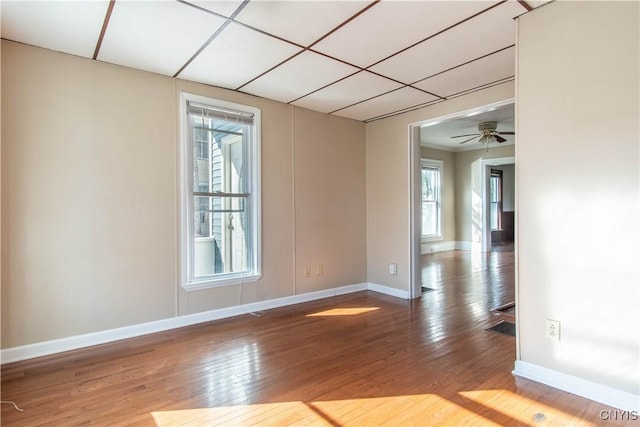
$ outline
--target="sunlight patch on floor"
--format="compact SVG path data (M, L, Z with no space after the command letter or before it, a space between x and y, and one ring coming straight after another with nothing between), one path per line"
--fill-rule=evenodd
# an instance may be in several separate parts
M356 307L352 308L339 308L331 309L315 313L309 314L305 317L333 316L348 316L357 315L378 310L379 310L379 307Z
M422 425L420 426L466 423L472 422L474 425L499 426L500 424L434 394L421 394L383 397L309 402L286 402L169 411L157 411L151 413L156 425L160 427L180 425L289 425L293 424L323 426L374 425Z
M545 426L550 425L595 426L592 423L582 420L574 415L568 414L560 410L504 389L491 389L487 390L465 391L459 393L460 395L490 410L499 412L508 416L526 425Z
M281 403L270 403L241 406L236 406L192 409L186 410L162 411L151 412L156 426L161 427L181 425L232 425L236 426L257 425L278 425L294 423L300 423L316 425L331 425L304 402L283 402Z

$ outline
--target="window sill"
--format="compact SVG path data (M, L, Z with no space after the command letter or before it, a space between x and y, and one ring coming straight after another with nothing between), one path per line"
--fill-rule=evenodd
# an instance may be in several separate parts
M182 284L182 288L188 292L221 287L225 286L240 285L240 284L257 282L262 276L261 274L250 274L246 275L233 275L222 278L189 282Z

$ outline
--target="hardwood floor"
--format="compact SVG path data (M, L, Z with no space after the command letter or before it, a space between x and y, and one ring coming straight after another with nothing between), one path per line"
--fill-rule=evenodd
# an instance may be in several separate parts
M483 329L502 316L490 310L513 300L513 251L479 254L455 251L423 256L422 278L433 289L418 300L406 301L367 291L175 330L71 352L2 366L1 399L15 401L25 412L18 412L10 405L1 405L3 426L136 425L162 426L175 425L326 425L331 426L420 425L603 425L599 415L606 406L511 375L515 356L515 338Z

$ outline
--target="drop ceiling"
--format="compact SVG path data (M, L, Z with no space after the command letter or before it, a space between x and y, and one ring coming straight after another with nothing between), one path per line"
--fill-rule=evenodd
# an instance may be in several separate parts
M103 1L5 1L1 2L1 36L5 39L88 58L198 82L263 97L325 113L368 122L438 102L514 79L515 17L545 3L537 1L253 1Z

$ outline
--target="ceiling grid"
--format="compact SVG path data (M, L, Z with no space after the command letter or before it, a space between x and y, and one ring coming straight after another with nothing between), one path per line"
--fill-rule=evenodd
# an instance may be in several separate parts
M1 2L2 38L27 44L260 96L333 115L369 122L515 79L515 18L547 2L503 1L284 1L232 0L218 1L194 0L130 2L121 0L24 2L5 0Z

